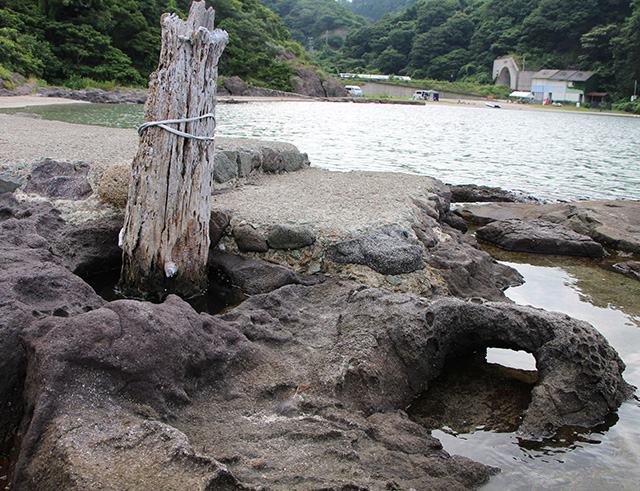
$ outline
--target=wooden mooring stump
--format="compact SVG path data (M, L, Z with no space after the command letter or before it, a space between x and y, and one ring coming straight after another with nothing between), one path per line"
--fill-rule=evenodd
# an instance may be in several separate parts
M145 108L145 124L140 128L141 140L133 164L124 224L120 240L123 251L123 262L119 287L125 295L140 297L161 297L170 292L192 297L207 289L207 263L210 240L209 236L210 206L214 161L214 144L217 67L219 59L228 41L227 32L214 29L214 9L205 7L205 1L194 1L186 21L173 14L164 14L161 20L162 45L158 69L151 75L148 98Z

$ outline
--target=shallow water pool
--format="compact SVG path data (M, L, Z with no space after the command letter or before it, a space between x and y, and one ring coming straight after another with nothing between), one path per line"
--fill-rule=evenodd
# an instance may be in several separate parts
M590 431L568 428L564 430L553 439L539 443L520 441L512 428L505 428L500 431L483 427L470 429L444 425L433 433L450 453L462 455L502 469L483 489L490 490L505 490L574 489L578 490L637 489L640 482L640 402L637 397L626 402L600 426ZM589 260L509 253L492 249L491 253L498 256L502 262L517 269L526 280L524 285L507 290L506 295L517 303L565 313L574 317L591 323L604 335L626 363L625 379L634 386L640 387L640 282L608 270L609 261L599 264ZM499 354L489 355L490 367L497 367L494 363L517 366L523 362L522 354L501 350ZM508 392L502 405L512 404L514 398L523 397L517 392Z

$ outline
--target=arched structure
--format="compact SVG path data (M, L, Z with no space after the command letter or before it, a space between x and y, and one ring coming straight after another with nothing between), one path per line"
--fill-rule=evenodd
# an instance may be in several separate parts
M512 78L511 73L508 67L506 66L501 69L501 70L497 78L496 79L496 84L502 86L508 86L512 88L513 88L512 83L511 84Z
M521 71L515 60L511 57L499 58L494 61L493 70L493 78L496 82L497 85L509 86L513 90L518 90L518 76L520 71Z

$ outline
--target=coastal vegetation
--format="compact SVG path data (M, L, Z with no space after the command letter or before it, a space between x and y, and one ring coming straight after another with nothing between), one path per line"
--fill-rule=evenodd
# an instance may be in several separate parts
M50 83L67 85L76 88L98 85L116 85L143 86L157 61L160 45L160 26L158 20L163 12L174 12L184 15L190 3L185 0L6 0L0 4L0 65L3 71L41 78ZM229 32L231 42L220 63L221 75L237 75L263 86L287 90L291 88L290 79L296 65L311 63L302 45L292 40L280 17L256 0L215 0L217 24Z
M491 65L496 57L516 54L529 69L556 68L571 68L595 71L595 85L619 97L629 95L633 89L633 80L640 77L640 0L630 0L419 0L408 8L385 17L380 21L349 32L340 57L334 61L340 70L357 69L443 80L469 80L491 84Z
M292 91L292 77L301 65L333 73L344 71L409 75L415 79L444 81L470 87L470 94L492 94L494 90L481 87L492 84L491 66L494 58L508 55L516 57L525 69L566 68L595 71L592 83L597 90L608 92L613 100L627 100L633 89L633 81L640 78L640 0L416 0L217 0L208 2L214 5L220 27L230 32L230 43L220 63L221 76L239 76L250 84ZM4 0L0 8L0 78L10 80L9 71L76 88L89 86L144 85L158 55L160 43L159 16L164 12L186 13L189 0ZM435 88L446 91L444 82L429 84Z

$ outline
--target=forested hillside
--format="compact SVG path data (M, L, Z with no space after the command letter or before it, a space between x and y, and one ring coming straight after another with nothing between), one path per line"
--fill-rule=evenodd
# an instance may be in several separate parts
M344 39L349 31L367 24L364 20L334 0L262 0L262 3L280 15L295 40L303 44L306 48L319 50L327 46L335 49L341 47Z
M156 67L160 45L159 19L163 12L186 12L191 0L1 0L0 5L0 70L17 72L24 75L38 77L52 83L82 84L87 79L120 83L146 85L148 74ZM307 55L299 44L292 40L281 19L257 0L215 0L217 26L227 30L230 36L230 43L223 56L220 68L222 75L238 75L249 81L276 88L289 90L293 64L305 60Z
M371 20L378 20L388 13L397 11L412 5L417 0L336 0L356 14Z
M480 82L491 83L491 63L496 57L511 54L525 61L528 69L572 67L596 72L595 84L619 96L627 95L633 90L633 80L640 77L640 0L418 0L416 4L398 13L387 16L377 23L352 31L346 39L341 58L335 62L340 69L362 69L394 74L406 74L414 77L447 80L471 79Z

